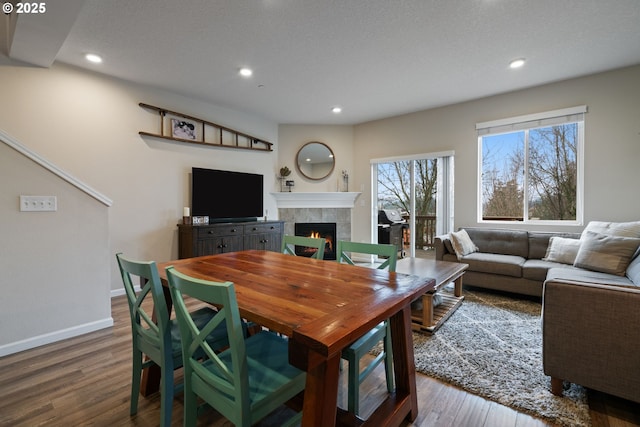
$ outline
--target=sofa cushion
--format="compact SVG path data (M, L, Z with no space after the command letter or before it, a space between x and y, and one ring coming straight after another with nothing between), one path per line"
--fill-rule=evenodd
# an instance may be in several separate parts
M563 232L536 232L530 231L528 234L529 248L528 259L542 259L546 255L549 245L550 237L557 237L579 239L580 237L580 233Z
M444 253L442 259L444 261L455 262L459 262L455 253Z
M529 252L528 235L528 231L501 229L475 228L465 228L472 240L479 249L479 252L508 255L513 255L526 258Z
M525 262L524 258L519 256L487 253L479 252L475 252L464 256L461 259L462 262L469 264L468 270L478 272L496 274L517 277L522 277L522 267Z
M568 281L589 283L620 286L637 287L629 278L605 273L582 269L574 267L564 266L565 267L552 268L548 271L546 281Z
M455 252L451 240L451 236L449 233L445 239L443 239L443 243L448 253L454 254Z
M465 230L463 228L457 232L452 232L450 236L451 242L454 250L459 260L464 256L477 251L478 248L471 239Z
M549 243L546 254L542 260L572 265L574 264L576 258L581 245L581 240L577 239L570 239L554 236L549 239Z
M633 259L627 268L626 275L635 285L640 286L640 256L637 251Z
M529 259L524 262L522 269L522 276L527 279L534 280L542 282L546 279L549 269L553 268L570 267L568 264L564 264L556 262L547 261L536 259Z
M575 261L574 266L600 272L613 274L621 276L624 275L627 268L640 243L640 239L627 237L619 237L587 231L583 234L581 246Z

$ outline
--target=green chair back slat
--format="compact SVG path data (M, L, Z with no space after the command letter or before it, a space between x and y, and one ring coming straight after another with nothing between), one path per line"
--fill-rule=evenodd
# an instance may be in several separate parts
M270 332L264 330L245 339L243 322L239 313L234 285L230 282L219 283L189 277L169 266L167 273L171 293L181 333L185 383L184 392L184 426L195 426L197 419L197 399L201 398L236 426L251 426L304 390L306 374L288 363L288 340ZM193 321L184 302L184 295L215 305L219 311L207 324L200 326ZM219 354L208 347L205 338L209 332L223 323L226 328L230 346ZM302 413L296 413L285 425L292 425L300 421ZM198 354L199 349L207 355L203 358Z
M353 265L355 264L352 258L353 253L372 255L376 255L379 257L387 257L381 264L376 267L379 269L384 269L388 268L391 271L395 272L397 260L397 248L395 245L387 244L379 244L355 242L338 241L337 250L337 261L347 263Z
M342 352L342 358L348 361L348 399L347 404L349 412L359 416L359 389L362 382L380 363L384 362L388 393L394 391L393 362L390 321L386 320L369 331L353 343ZM396 245L338 241L337 248L337 262L355 265L353 259L355 254L377 255L379 257L384 257L384 261L377 265L377 269L386 269L395 273L398 251ZM382 341L383 349L364 369L360 370L360 360Z
M316 250L310 258L323 259L326 242L325 238L319 238L285 235L282 240L282 245L281 252L285 254L296 255L295 246L299 246L311 248L315 248Z

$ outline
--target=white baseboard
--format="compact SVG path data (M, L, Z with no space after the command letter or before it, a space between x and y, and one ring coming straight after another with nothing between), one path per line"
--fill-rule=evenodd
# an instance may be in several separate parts
M112 289L110 292L110 297L112 298L126 294L125 293L124 287L120 289ZM136 293L140 291L140 287L138 286L134 286L134 289Z
M110 297L113 298L125 294L125 292L124 288L119 288L121 289L112 289L110 292Z
M49 333L0 346L0 357L6 356L12 354L44 345L70 338L113 326L113 318L110 317L100 320Z

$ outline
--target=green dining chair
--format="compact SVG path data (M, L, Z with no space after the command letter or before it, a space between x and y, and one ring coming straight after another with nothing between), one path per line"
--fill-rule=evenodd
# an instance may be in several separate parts
M281 252L285 254L296 255L295 248L296 246L300 246L310 248L315 248L316 250L310 258L323 259L326 242L325 238L317 238L287 235L283 235Z
M137 412L142 370L154 364L159 366L161 372L160 387L161 402L160 427L171 426L173 400L174 394L182 390L182 384L174 385L174 370L182 366L182 357L179 328L176 320L170 317L155 261L136 261L125 257L119 252L116 256L123 282L128 304L131 321L133 358L130 415L135 415ZM228 342L225 327L219 327L206 337L212 348L219 350L227 346ZM196 324L204 324L215 315L215 310L205 307L195 311L191 314ZM137 294L134 285L135 276L141 280L141 289ZM150 294L153 308L148 311L145 307Z
M387 388L390 393L394 391L394 378L390 322L386 320L379 324L342 351L341 358L348 361L348 411L359 416L359 397L360 385L369 374L383 361L385 365ZM385 257L383 262L377 265L378 270L388 268L390 272L395 272L398 252L396 245L339 241L337 245L337 261L354 265L353 254L376 255L380 257ZM383 351L361 371L360 366L360 360L374 348L381 340L383 344Z
M307 374L288 363L288 340L268 331L262 331L245 339L233 282L219 283L193 278L183 274L169 266L167 275L181 333L184 365L184 426L195 426L197 419L197 397L202 399L236 426L251 426L303 391ZM191 314L186 310L183 295L218 306L218 313L205 325L200 327L193 322ZM203 340L209 333L225 322L230 346L221 353L217 353ZM283 426L293 425L301 421L302 413L297 411ZM198 358L195 352L200 349L206 354L204 358Z

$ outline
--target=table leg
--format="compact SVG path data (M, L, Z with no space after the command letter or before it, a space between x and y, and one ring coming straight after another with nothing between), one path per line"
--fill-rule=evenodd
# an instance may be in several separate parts
M409 305L391 317L392 342L394 362L394 368L396 384L396 395L403 396L408 396L409 404L409 412L406 416L411 422L417 418L418 412L416 377L416 373L413 348L413 340L411 322L411 310Z
M315 353L309 352L308 366L304 396L302 427L316 426L320 427L331 426L335 426L336 421L340 354L338 354L332 358L327 360L322 360L319 355L317 361L312 360Z
M458 297L462 296L462 287L463 275L459 276L454 282L454 294L457 298Z
M422 321L423 326L428 327L434 326L433 315L433 299L434 293L430 292L424 294L422 298L423 312L423 323Z

